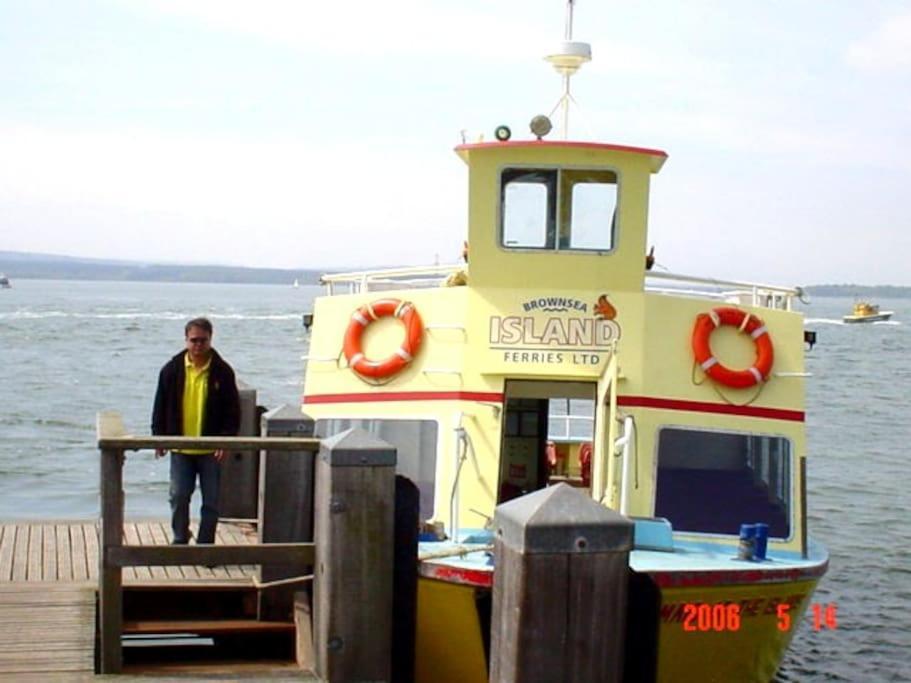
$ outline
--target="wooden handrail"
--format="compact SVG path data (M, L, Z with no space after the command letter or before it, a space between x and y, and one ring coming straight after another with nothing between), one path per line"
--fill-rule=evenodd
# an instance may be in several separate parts
M312 543L294 543L243 545L147 546L123 545L124 516L123 468L126 450L159 449L195 449L260 450L313 453L319 450L321 439L309 437L224 437L134 436L127 433L120 413L106 410L97 415L97 441L101 454L100 483L101 505L100 528L99 583L100 663L101 673L119 673L122 667L123 597L122 590L122 568L132 566L176 566L185 565L291 563L302 567L314 562L315 551Z
M205 449L303 451L312 452L319 449L320 439L313 437L262 437L240 436L204 436L198 437L142 435L138 436L128 434L123 424L121 415L115 411L106 411L98 413L96 424L97 440L99 449L113 451L155 449L173 450L180 449Z
M146 546L126 545L106 549L106 557L109 566L118 567L143 566L171 566L216 564L223 565L247 565L265 563L312 565L314 561L314 543L270 543L269 544L243 545Z
M217 437L129 436L118 412L99 413L96 431L101 452L100 483L101 501L99 571L99 667L102 674L120 673L123 665L123 568L137 566L228 565L288 566L298 575L261 583L260 588L288 585L288 579L314 579L313 634L313 664L323 681L366 680L391 681L392 607L396 448L361 430L350 429L325 440L309 437ZM243 545L145 546L124 544L124 505L123 472L126 450L189 448L282 451L286 453L272 455L299 463L298 453L314 458L314 542ZM308 610L301 627L307 634L311 633ZM313 565L315 576L307 575L307 567Z
M127 436L118 437L98 437L98 447L102 449L125 450L163 449L167 450L190 449L200 449L255 450L300 451L312 452L319 449L320 439L312 437L217 437L213 436L199 437L157 436Z

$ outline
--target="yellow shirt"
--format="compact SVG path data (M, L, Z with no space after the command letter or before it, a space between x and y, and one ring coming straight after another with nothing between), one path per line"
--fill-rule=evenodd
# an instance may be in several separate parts
M193 365L189 353L185 353L185 382L182 400L182 436L202 436L203 420L208 391L208 381L211 358L202 368L198 369ZM180 453L191 454L206 454L211 453L212 449L182 449Z

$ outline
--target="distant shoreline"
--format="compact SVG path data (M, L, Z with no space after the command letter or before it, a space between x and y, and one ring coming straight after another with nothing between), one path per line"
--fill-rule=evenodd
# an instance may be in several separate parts
M0 251L0 272L8 276L13 283L18 279L41 279L64 280L232 284L265 284L292 285L295 281L300 285L319 285L321 276L330 270L258 268L237 266L161 264L82 258L23 252ZM803 287L807 294L815 296L877 299L884 298L911 298L911 286L843 284L820 284Z
M295 281L302 285L317 285L324 271L301 269L256 268L215 265L187 265L161 264L81 258L22 252L0 252L0 273L4 273L14 284L16 279L42 279L98 281L154 282L233 284L269 284L292 285Z

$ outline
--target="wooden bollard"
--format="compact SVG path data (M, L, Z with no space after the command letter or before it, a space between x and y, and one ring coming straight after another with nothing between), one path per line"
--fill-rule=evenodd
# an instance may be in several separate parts
M496 528L490 675L490 683L618 683L622 680L628 576L628 561L633 539L633 522L595 502L585 494L563 483L513 500L496 508L494 522Z
M396 449L361 430L351 429L323 441L316 461L315 504L314 635L315 672L324 682L370 681L377 683L391 681L393 548Z
M309 542L313 540L314 454L296 451L266 451L260 454L258 480L258 543ZM261 419L261 433L265 436L311 437L314 432L314 421L296 408L289 405L282 405L264 414ZM262 620L285 620L294 612L294 591L300 589L300 583L284 586L276 586L258 593L258 618ZM309 573L309 567L265 564L260 566L258 578L263 583L293 578Z

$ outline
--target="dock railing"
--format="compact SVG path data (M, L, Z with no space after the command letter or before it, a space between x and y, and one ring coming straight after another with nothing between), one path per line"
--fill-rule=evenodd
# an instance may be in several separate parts
M103 412L97 415L97 441L101 453L100 484L101 496L99 578L100 673L118 673L122 670L123 598L122 571L124 567L247 564L320 565L316 576L313 622L316 672L327 680L342 680L338 674L367 673L366 680L388 680L391 623L392 525L396 453L394 448L352 429L325 441L310 437L205 437L135 436L127 434L118 412ZM314 543L261 543L253 545L195 545L141 546L124 544L124 508L123 469L126 451L189 448L298 452L313 456L318 452L317 495L326 505L316 505L314 523L317 534ZM343 551L348 542L360 542L377 546L368 554L384 560L369 567L352 568ZM370 622L373 632L370 639L345 638L345 652L336 652L346 630L360 631L365 614L377 609ZM342 609L338 598L345 581L349 591L352 583L363 583L358 603ZM345 489L351 477L370 485L353 494ZM336 540L326 546L330 556L316 550L321 537ZM385 504L387 514L377 514Z

